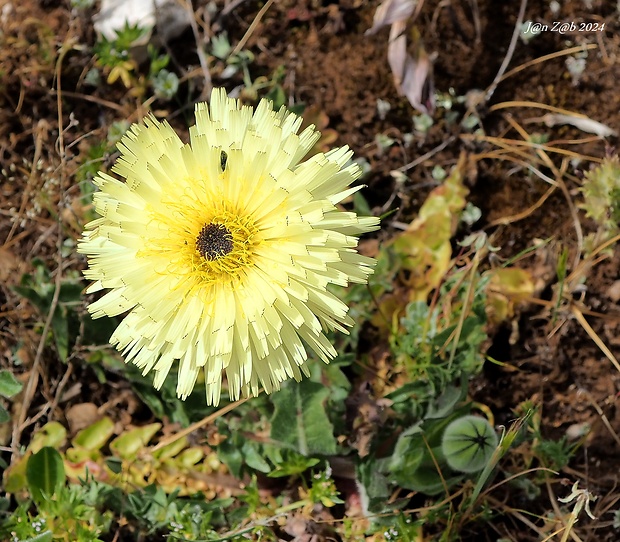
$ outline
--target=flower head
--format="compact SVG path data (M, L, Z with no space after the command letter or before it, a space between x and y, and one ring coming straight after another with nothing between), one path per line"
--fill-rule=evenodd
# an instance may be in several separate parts
M361 175L358 165L348 163L352 153L345 147L301 161L321 135L311 127L297 135L302 119L283 108L274 113L268 100L262 100L255 110L227 97L223 89L214 89L210 104L196 104L196 125L190 128L190 144L184 144L168 124L147 116L144 126L134 124L118 145L121 155L112 170L125 181L100 172L96 178L95 210L102 216L87 224L77 250L89 257L85 277L93 281L87 292L110 290L88 307L94 318L128 313L110 338L112 344L145 373L155 370L154 386L161 387L173 364L178 359L178 395L185 400L193 388L200 370L204 371L208 403L218 403L225 371L231 398L257 393L262 385L267 393L279 389L280 382L307 374L307 346L326 363L337 354L323 332L334 328L344 332L353 324L346 305L326 288L330 284L366 283L375 261L356 252L359 234L378 228L378 219L339 210L335 205L361 187L349 185Z

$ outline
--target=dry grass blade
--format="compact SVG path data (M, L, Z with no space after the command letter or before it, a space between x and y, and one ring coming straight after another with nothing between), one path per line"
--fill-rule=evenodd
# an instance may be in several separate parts
M574 265L577 266L580 260L583 249L583 234L577 211L573 202L569 191L564 180L564 175L568 166L568 161L563 161L561 170L556 167L554 163L545 150L534 145L533 147L536 151L536 154L551 171L554 176L554 183L559 186L563 194L572 218L575 231L577 238L577 249L574 260ZM529 133L513 119L507 116L507 121L524 140L530 142L531 138Z
M545 480L546 485L551 504L553 508L555 517L562 522L563 527L557 530L546 537L543 542L546 541L551 541L555 535L562 533L562 537L560 542L567 542L569 535L574 542L583 542L583 540L574 532L573 527L577 519L571 511L568 521L565 521L565 516L560 509L557 503L559 499L558 498L553 491L551 485L548 480Z
M516 67L503 74L499 81L501 82L525 69L556 58L570 55L597 48L597 44L584 44L559 51L534 59Z
M528 139L524 140L519 140L503 138L499 138L490 136L473 136L468 134L460 136L465 140L470 140L485 141L496 145L513 152L518 153L521 148L542 151L567 156L571 158L577 158L581 160L585 160L596 163L601 163L602 159L598 157L585 155L577 152L546 144L536 143ZM486 158L493 157L488 151L476 156ZM531 155L526 154L521 151L521 156L527 157L531 160ZM545 165L549 164L548 160Z
M502 79L502 77L510 62L514 53L521 28L527 4L527 0L522 0L508 50L495 78L487 90L485 96L485 100L489 101L494 93L497 86Z
M17 419L14 424L11 439L11 446L15 451L19 448L22 431L33 421L27 422L28 412L34 398L38 383L40 366L49 331L52 326L52 321L59 302L62 278L63 260L62 250L64 238L61 225L61 208L64 198L60 197L57 222L54 226L58 232L58 236L56 240L56 258L57 264L53 295L39 342L29 378L24 392L22 405ZM65 186L65 176L66 158L64 140L64 128L62 94L62 65L66 55L73 47L72 41L62 44L55 67L57 92L56 96L58 128L58 136L56 147L61 163L58 171L61 191ZM49 403L44 409L49 408ZM16 455L11 459L16 459Z
M229 58L234 56L240 52L244 47L251 36L256 29L262 18L273 4L274 0L268 0L265 4L260 10L254 19L246 32L242 38L231 52L229 55Z
M601 408L588 391L582 388L582 393L584 393L586 397L601 419L602 422L605 426L614 440L620 447L620 437L614 429L609 420Z
M40 159L44 142L47 138L49 130L49 126L45 120L40 120L37 125L35 135L35 149L30 172L26 186L23 192L19 210L13 218L13 222L10 230L2 246L6 246L11 240L25 211L36 177L36 169Z
M159 441L157 445L151 447L148 451L152 453L190 434L200 428L208 425L220 417L246 402L249 398L244 398L230 404L205 417L201 420L174 434Z
M598 246L583 259L578 264L566 279L570 283L579 282L589 269L593 267L601 261L606 259L610 256L604 252L616 243L620 241L620 234L607 240Z
M495 227L501 225L508 225L523 220L532 214L542 206L548 198L552 195L556 188L555 186L550 186L547 190L533 205L521 212L513 215L502 217L490 222L485 228L486 229ZM534 171L534 167L530 170Z
M573 304L571 307L571 312L592 340L612 363L620 373L620 363L594 330L587 321L580 310Z
M30 424L26 419L28 414L29 408L34 398L39 378L39 370L49 331L50 331L54 314L59 302L62 274L61 270L62 266L61 245L62 237L59 233L58 240L58 263L54 287L54 291L47 317L44 325L36 352L35 358L23 396L23 400L18 418L14 423L11 441L11 446L13 450L19 449L20 440L22 431Z
M183 7L186 11L188 20L196 43L196 52L200 63L200 67L204 80L205 84L200 97L203 99L210 94L213 87L207 59L203 48L200 43L200 35L197 23L196 22L196 16L191 1L183 0L182 3Z
M489 107L489 111L492 112L498 111L503 109L516 108L534 108L546 110L556 113L567 115L570 115L587 119L587 116L561 108L538 102L515 100L512 101L500 102Z
M526 517L526 514L531 514L531 512L510 507L510 506L498 500L491 496L487 496L488 502L496 509L504 511L506 515L510 515L531 529L542 540L546 533L540 529L537 525Z

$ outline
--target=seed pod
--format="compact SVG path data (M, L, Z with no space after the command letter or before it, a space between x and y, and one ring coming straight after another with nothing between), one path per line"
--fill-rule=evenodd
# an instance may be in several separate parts
M498 444L498 437L491 425L486 419L472 415L467 415L455 420L448 425L444 432L442 440L442 450L448 464L453 470L465 473L474 473L480 471L486 466Z

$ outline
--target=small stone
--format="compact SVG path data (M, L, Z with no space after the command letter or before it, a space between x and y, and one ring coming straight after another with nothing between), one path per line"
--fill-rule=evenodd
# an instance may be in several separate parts
M607 290L607 295L609 299L615 303L617 303L620 299L620 280L616 280Z

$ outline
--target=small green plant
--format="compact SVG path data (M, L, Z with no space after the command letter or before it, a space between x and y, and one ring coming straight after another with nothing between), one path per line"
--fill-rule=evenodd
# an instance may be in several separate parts
M235 52L228 39L227 33L224 32L212 38L212 45L211 54L217 59L227 63L220 76L225 79L230 78L239 72L242 72L243 81L246 88L252 88L253 84L249 70L249 66L254 60L254 55L251 51L243 49L237 52Z
M116 39L110 40L104 36L96 44L94 50L97 59L97 63L107 74L107 83L112 84L120 78L126 88L131 88L133 80L133 74L137 69L137 63L131 56L130 50L135 43L146 35L147 29L127 24L122 30L118 31Z
M50 273L45 264L42 260L35 258L32 263L34 267L34 272L23 276L19 285L12 287L16 292L28 300L37 308L44 320L53 308L54 312L51 321L51 328L55 345L59 356L62 361L66 361L68 357L70 348L74 341L79 327L79 322L76 311L82 303L82 293L83 285L78 271L67 272L65 276L61 281L57 305L53 307L53 301L55 296L55 285Z
M152 484L127 494L122 489L97 480L88 473L80 482L66 484L67 478L64 467L66 460L56 449L48 446L29 456L26 467L28 498L19 505L12 515L0 524L0 537L7 540L37 542L55 540L69 542L98 542L109 531L113 517L131 520L132 527L149 534L169 535L184 539L211 538L217 534L213 529L224 524L223 510L233 505L233 499L207 499L198 492L191 498L180 498L178 490L166 492L163 487Z
M165 69L162 69L153 77L151 79L155 96L160 99L169 100L176 95L179 87L179 80L176 74Z
M287 101L287 97L282 85L287 73L286 67L282 65L276 67L270 76L258 76L253 80L249 69L255 58L253 53L246 49L236 50L231 44L225 31L214 36L211 40L211 49L210 53L213 59L219 66L219 77L223 79L229 79L240 75L243 82L243 87L240 94L243 99L253 103L259 98L259 93L265 98L272 101L274 110L279 110ZM288 107L290 111L299 115L303 110L303 106ZM316 127L321 131L321 126Z
M170 59L168 55L161 55L155 47L149 44L148 53L150 58L149 77L149 81L153 89L154 94L158 99L169 100L177 94L179 86L179 79L177 75L167 69Z
M0 396L8 399L20 392L23 386L21 382L19 382L11 372L7 370L0 370ZM7 423L10 419L10 415L4 406L0 403L0 423Z
M581 190L584 200L580 207L585 210L588 217L595 221L598 227L597 232L586 237L586 250L590 252L599 245L607 241L620 233L620 161L617 155L605 158L601 164L585 174L585 178Z
M432 117L425 113L421 113L421 114L413 116L412 119L415 131L423 134L427 134L427 133L433 125L434 121Z
M418 413L419 419L400 433L389 459L378 464L387 482L409 489L431 495L439 494L462 479L462 474L450 472L443 456L442 447L442 436L447 425L455 418L467 413L470 407L463 403L463 390L449 385L440 395L434 396L420 383L413 382L387 396L394 401L393 407L404 414L403 409Z
M481 370L484 360L481 351L481 345L486 339L485 289L486 281L476 275L469 278L475 282L473 302L471 306L466 303L468 286L466 282L460 282L462 274L457 273L440 288L442 301L432 308L424 302L415 301L408 304L398 332L393 335L393 348L399 362L403 364L411 379L428 383L433 395L437 394L449 384L471 377Z
M571 77L573 86L579 85L579 83L585 71L587 63L587 52L583 52L577 54L573 56L569 56L565 59L565 63L567 70Z
M229 498L216 498L211 488L203 495L196 486L205 487L203 480L207 469L219 462L213 454L207 457L196 447L188 447L187 439L181 439L153 453L150 461L142 462L138 458L160 423L127 430L108 444L115 456L104 456L100 449L107 444L114 432L114 423L106 416L78 433L71 441L71 447L61 453L66 443L66 429L56 422L50 422L34 435L22 460L13 464L5 474L5 489L19 496L22 501L17 510L0 524L0 539L29 540L41 535L43 540L62 540L66 542L97 542L109 529L113 517L125 517L143 531L194 539L214 537L213 527L224 525L223 511L235 502ZM145 467L152 464L157 475L145 474ZM145 478L156 480L156 484L145 484ZM179 479L186 479L187 484L180 483Z
M575 443L569 443L567 437L565 436L558 441L542 439L535 445L534 450L544 466L554 470L561 470L566 466L574 455L580 444L579 442Z
M307 493L309 502L313 504L312 505L320 503L327 508L335 506L337 504L342 504L345 502L339 498L339 493L332 477L332 472L331 468L326 468L326 469L312 475L311 482L312 482L311 487Z
M163 488L153 484L127 494L118 488L106 487L104 501L105 505L117 515L122 515L131 521L132 525L140 531L149 534L169 535L173 541L176 537L181 540L212 539L217 534L214 528L224 524L224 510L233 504L233 499L215 499L210 501L199 494L187 499L180 498L177 491L166 493Z
M92 195L95 190L95 186L91 181L102 168L102 164L105 160L115 149L115 147L129 127L129 123L124 120L112 122L109 126L106 138L99 142L89 147L76 174L76 178L79 184L81 192L85 199L92 200ZM88 220L92 220L96 218L95 212L89 212L85 218Z
M0 526L0 534L5 540L38 542L55 540L70 542L100 542L100 535L107 532L111 523L111 513L99 513L100 498L96 486L80 485L65 485L66 479L63 460L59 452L53 448L46 446L30 456L26 466L27 485L30 498L22 502L10 517L5 519ZM32 512L33 506L36 512Z

